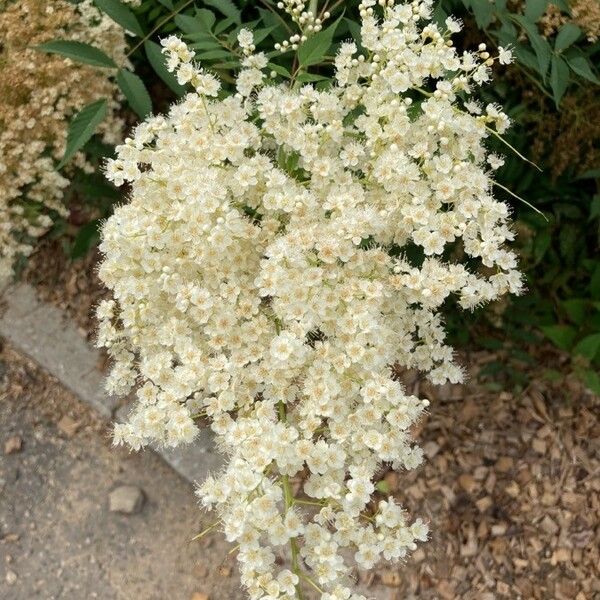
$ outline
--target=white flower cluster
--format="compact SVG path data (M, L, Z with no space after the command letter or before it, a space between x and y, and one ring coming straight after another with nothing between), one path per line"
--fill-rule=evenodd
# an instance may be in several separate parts
M69 180L54 168L64 154L69 117L90 102L102 97L109 98L109 115L101 126L101 132L106 143L118 143L122 138L122 121L116 114L119 107L116 85L96 68L79 64L59 56L45 54L35 49L36 45L58 38L67 38L92 44L105 50L121 65L125 60L126 44L123 29L96 8L90 0L85 0L75 6L62 0L51 3L34 0L22 0L8 3L0 13L0 284L12 275L15 261L21 256L30 254L33 250L34 239L44 234L52 224L52 214L67 215L62 196ZM75 157L75 165L88 171L92 168L81 153Z
M322 30L324 21L330 18L330 12L325 11L320 18L316 13L316 3L310 2L311 6L307 6L306 0L285 0L277 3L278 8L285 11L299 28L299 32L290 36L290 38L274 45L274 49L284 52L291 50L297 50L300 44L304 42L312 35Z
M493 126L502 130L508 122L498 107L462 103L477 83L489 79L490 57L456 53L448 32L430 23L431 0L415 0L409 4L386 2L378 17L372 0L362 2L362 41L368 56L358 55L355 43L343 43L337 56L332 87L264 85L265 56L251 53L252 39L246 30L239 37L247 57L234 96L218 99L218 80L195 64L189 48L175 36L163 41L170 69L195 88L165 116L152 117L138 127L106 167L110 180L131 185L131 201L117 209L103 229L101 277L114 296L99 306L99 344L108 348L116 363L108 382L110 392L124 394L138 383L137 404L127 423L115 426L115 440L138 448L152 441L168 445L194 440L197 416L207 416L229 463L222 473L210 477L198 490L204 506L216 508L227 539L238 545L242 579L252 599L293 599L302 585L318 589L322 600L363 600L349 588L349 560L369 569L382 560L398 562L428 536L422 521L411 522L393 499L375 499L375 482L383 464L412 470L422 462L422 451L411 443L410 429L429 403L408 394L392 376L392 365L424 370L435 383L462 379L445 339L440 307L452 294L465 309L522 288L514 254L503 246L513 236L507 224L508 207L493 198L491 169L484 143ZM277 557L288 550L289 570Z

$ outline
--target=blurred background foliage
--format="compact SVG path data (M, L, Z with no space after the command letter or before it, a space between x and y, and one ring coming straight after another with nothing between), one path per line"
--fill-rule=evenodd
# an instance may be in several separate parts
M495 80L483 90L484 101L500 103L514 123L505 140L521 154L538 165L539 170L494 138L489 145L506 157L497 182L528 202L521 202L506 193L504 198L513 209L523 272L527 281L527 293L467 314L448 306L447 319L452 343L466 349L488 348L497 352L498 360L488 363L480 374L493 386L524 387L532 368L550 378L564 377L565 369L577 375L594 392L600 394L600 186L600 93L597 67L600 54L600 2L596 0L439 0L435 6L435 18L442 23L449 14L462 18L465 28L454 40L459 49L474 49L483 40L491 47L512 47L516 61L508 67L495 66ZM107 75L115 77L133 112L140 118L152 112L160 112L186 91L165 68L159 44L160 38L172 33L184 36L203 65L218 73L226 85L241 59L234 47L237 34L243 26L254 31L257 48L264 49L277 76L299 83L312 82L319 87L329 85L330 64L338 42L351 37L360 42L357 3L334 0L314 2L320 13L332 12L322 31L305 41L304 59L296 60L294 52L273 52L274 43L283 43L292 33L272 0L143 0L136 6L116 0L95 0L96 5L131 32L129 56L133 66L115 71L106 63ZM81 175L73 186L80 196L97 203L105 214L120 196L97 176ZM82 256L97 241L97 220L83 223L68 245L74 257ZM43 49L68 54L86 63L100 58L90 49L63 46ZM89 131L79 138L75 130L72 147L85 145L100 159L108 150L96 147ZM547 354L545 340L549 340L560 352Z

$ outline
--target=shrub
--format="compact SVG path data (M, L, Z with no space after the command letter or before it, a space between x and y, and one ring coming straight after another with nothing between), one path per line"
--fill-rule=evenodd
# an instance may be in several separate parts
M98 127L103 140L114 145L121 139L122 122L116 113L118 105L115 86L100 72L92 67L79 65L66 58L41 54L32 47L57 36L70 36L73 40L91 42L111 52L118 61L124 61L125 44L123 30L86 1L76 6L61 1L50 4L32 0L7 3L0 15L0 165L0 281L10 278L17 257L32 253L35 239L47 231L54 217L67 214L62 198L69 179L55 169L68 145L66 119L93 99L104 97L106 119ZM91 167L82 153L75 155L75 167L88 171Z

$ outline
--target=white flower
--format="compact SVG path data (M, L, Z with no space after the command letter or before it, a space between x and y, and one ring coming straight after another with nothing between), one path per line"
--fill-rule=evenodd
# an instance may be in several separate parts
M499 54L498 56L500 64L507 65L512 63L513 59L512 51L509 49L501 46L498 48Z
M463 375L446 343L440 308L450 295L467 309L521 288L515 255L504 246L511 238L507 207L492 197L491 167L498 162L485 151L489 127L508 124L499 107L461 104L490 73L476 54L460 57L429 18L431 2L387 3L383 10L370 0L362 2L362 39L367 58L355 59L356 45L343 44L335 61L337 85L323 92L310 86L265 85L264 60L252 50L250 35L239 33L246 53L233 98L211 99L202 80L207 75L191 59L184 43L172 38L163 43L168 62L195 88L159 122L139 126L106 170L114 180L131 182L130 202L118 208L103 228L101 278L113 292L114 304L101 307L100 339L116 361L110 383L123 394L139 381L139 400L127 423L115 429L116 440L138 447L151 442L169 444L193 438L192 413L205 413L229 462L197 489L204 506L216 509L227 539L239 545L241 579L253 599L291 599L308 576L323 590L322 600L365 600L343 585L353 560L368 569L382 560L401 561L428 533L422 521L411 522L391 498L372 510L376 479L383 463L398 469L415 469L423 460L423 452L411 443L410 430L429 403L411 395L391 377L390 364L422 371L434 382L459 381ZM416 243L426 258L415 262L403 252ZM435 90L413 105L413 98L424 85ZM283 571L274 557L286 553L290 562ZM458 241L462 254L447 251ZM291 0L282 5L293 14Z

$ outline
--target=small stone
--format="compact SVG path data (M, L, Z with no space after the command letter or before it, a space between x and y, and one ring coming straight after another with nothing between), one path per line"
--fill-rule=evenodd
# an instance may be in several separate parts
M109 510L112 512L119 512L125 514L134 514L139 512L144 504L145 498L143 491L138 487L131 485L124 485L116 488L109 494Z
M76 421L69 416L65 414L60 420L57 425L60 431L66 435L69 438L73 437L79 429L80 423Z
M22 450L23 442L22 438L18 435L14 435L6 439L4 446L4 452L6 455L18 453Z
M542 455L546 454L547 450L547 446L545 441L536 437L532 442L532 446L535 452Z
M5 579L7 584L10 585L14 585L17 581L18 577L16 573L12 570L8 570L6 573Z
M473 476L466 473L464 473L459 476L458 481L461 488L465 491L470 494L474 492L477 487L477 483Z
M190 600L209 600L209 596L207 594L200 592L194 592L192 595Z

